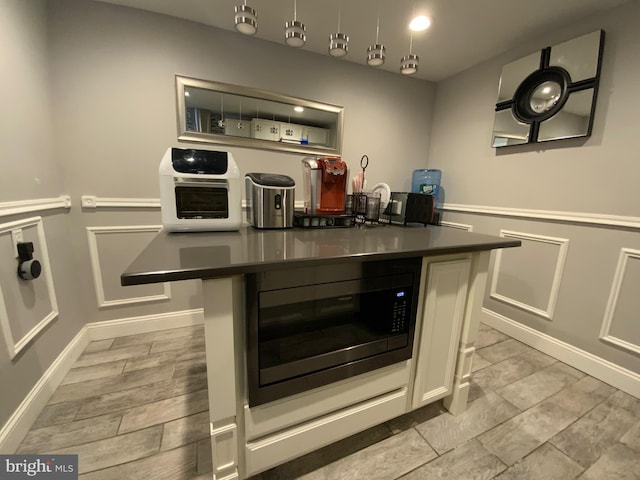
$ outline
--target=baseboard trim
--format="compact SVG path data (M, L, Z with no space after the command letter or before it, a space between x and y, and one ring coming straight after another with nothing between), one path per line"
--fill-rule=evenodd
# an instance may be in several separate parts
M161 330L198 325L203 323L203 308L196 309L125 318L107 321L90 323L87 325L90 341L102 340L121 336L138 334Z
M47 403L49 399L72 366L82 353L90 342L87 328L84 326L48 368L11 416L0 431L0 453L14 453Z
M563 362L635 397L640 399L640 374L631 371L602 358L517 322L487 308L483 308L481 314L481 321L489 326Z
M0 452L4 454L14 453L47 403L49 399L73 365L83 352L91 341L102 340L119 336L131 335L175 328L198 325L203 323L203 308L126 318L86 324L57 357L41 377L0 430Z

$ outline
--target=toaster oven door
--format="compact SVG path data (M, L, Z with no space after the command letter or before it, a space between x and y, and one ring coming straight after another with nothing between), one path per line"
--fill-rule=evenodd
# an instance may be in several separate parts
M176 212L178 219L224 219L229 218L229 212L228 191L226 187L207 184L183 184L175 186Z

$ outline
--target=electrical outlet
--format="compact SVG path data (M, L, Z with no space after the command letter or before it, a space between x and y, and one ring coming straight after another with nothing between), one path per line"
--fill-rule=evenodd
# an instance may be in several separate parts
M23 233L22 229L18 228L19 229L15 229L11 230L11 235L13 243L14 248L14 252L15 258L19 258L18 249L17 250L18 243L24 242L23 237Z

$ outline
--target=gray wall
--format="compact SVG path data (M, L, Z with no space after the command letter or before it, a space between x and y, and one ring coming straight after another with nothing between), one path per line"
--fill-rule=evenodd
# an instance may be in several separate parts
M13 202L69 194L74 202L70 211L56 210L43 215L60 314L58 319L26 348L19 361L10 361L0 342L0 383L13 386L0 400L0 426L5 422L53 360L86 323L201 308L202 300L198 282L177 282L167 291L161 286L125 288L119 285L119 274L151 238L161 220L158 208L83 209L80 202L83 195L121 199L159 198L157 167L166 148L178 145L175 106L175 74L249 86L345 106L344 159L354 167L365 152L371 160L366 174L370 185L385 181L395 190L409 189L411 170L425 166L429 145L435 86L428 82L408 78L173 18L96 2L73 0L0 0L0 52L9 72L2 76L3 113L2 120L3 171L0 202ZM277 172L290 175L301 185L301 155L233 148L232 152L242 172ZM0 271L0 288L20 292L9 236L0 236ZM51 305L45 297L26 316L33 321ZM19 308L11 305L11 322L15 323ZM168 292L170 299L143 301ZM98 306L98 293L102 294L108 305ZM13 219L0 217L0 224ZM33 291L47 291L43 286Z
M607 14L589 19L525 43L511 51L438 84L428 165L442 169L446 203L452 208L473 209L478 213L445 212L444 220L473 226L474 231L497 234L502 230L513 231L523 242L522 248L504 253L499 269L492 274L496 279L496 291L484 301L490 318L511 320L591 353L640 374L640 349L638 330L640 257L633 253L640 251L640 191L637 184L640 177L640 159L638 153L638 115L640 100L637 89L640 82L640 39L636 34L640 21L640 2L631 2ZM593 134L589 139L571 139L552 143L494 149L490 145L495 101L502 66L539 49L601 28L606 31L604 60ZM610 335L628 344L620 347L600 339L601 329L609 317L611 321ZM516 219L504 208L525 210L532 218ZM617 227L607 223L629 216L631 228ZM565 212L564 219L549 221L542 217L556 211ZM570 221L571 216L602 223L591 226ZM621 255L626 263L618 265ZM566 262L561 262L566 248Z
M0 329L0 383L3 387L0 397L0 426L4 423L59 354L64 349L86 320L85 304L76 294L79 282L70 245L70 224L68 211L62 209L5 216L0 208L0 294L4 300L4 311L0 311L9 330ZM46 2L37 0L1 0L0 5L0 75L2 83L0 90L2 110L0 135L2 174L0 178L0 204L53 197L65 193L66 188L63 170L54 153L53 118L50 96ZM37 216L42 220L22 229L24 240L34 242L35 257L42 261L45 271L42 276L31 282L21 281L16 274L17 262L7 225ZM58 314L12 361L4 342L11 336L14 344L55 310L56 303ZM45 235L44 242L38 237L38 222ZM48 250L50 262L44 264L43 251ZM46 272L51 272L53 282L47 282Z

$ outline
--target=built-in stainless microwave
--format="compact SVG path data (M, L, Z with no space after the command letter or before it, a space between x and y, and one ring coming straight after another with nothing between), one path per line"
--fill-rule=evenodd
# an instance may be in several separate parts
M247 276L248 327L247 364L249 387L249 406L255 406L411 358L416 317L421 257L390 261L358 262L278 270Z

